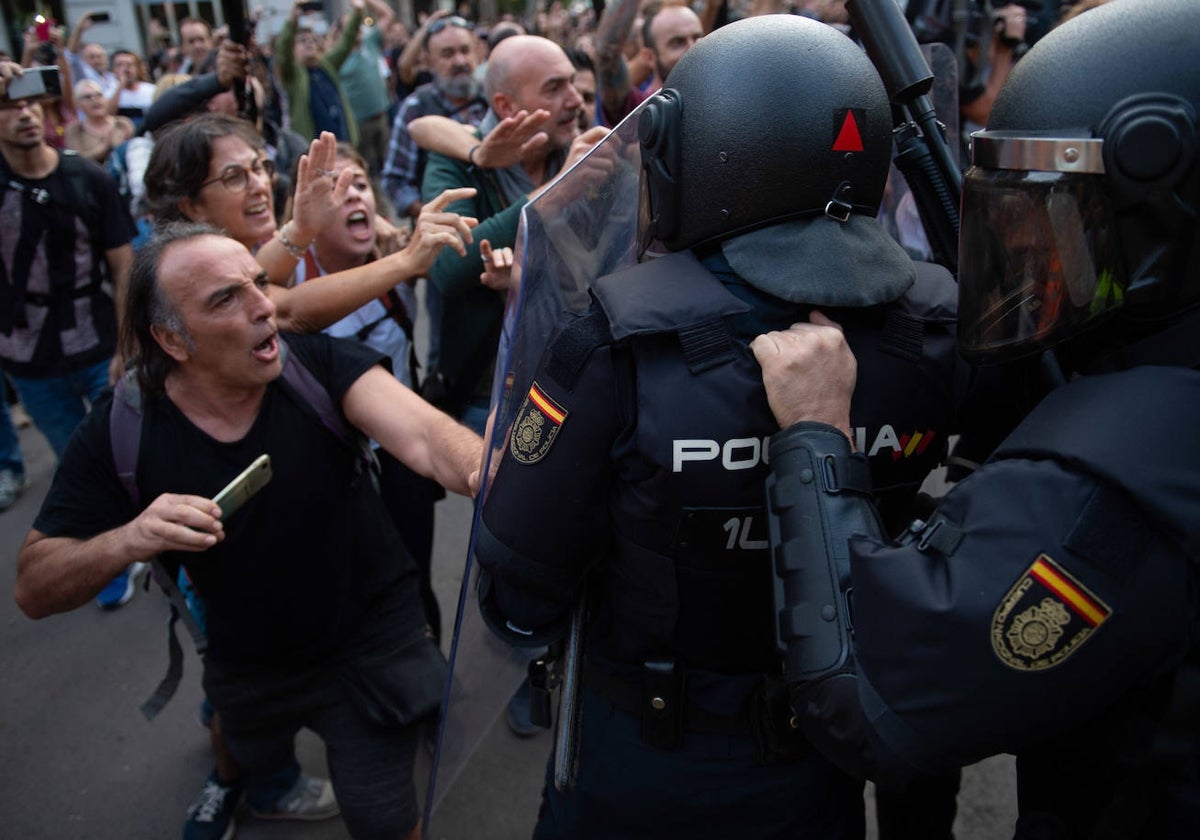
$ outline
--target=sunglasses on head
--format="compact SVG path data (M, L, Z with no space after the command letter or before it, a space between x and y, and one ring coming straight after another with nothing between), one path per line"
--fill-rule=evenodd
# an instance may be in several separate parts
M473 29L473 25L465 19L459 16L448 16L450 17L441 18L430 24L427 30L428 35L432 35L436 34L449 26L459 27L469 31Z

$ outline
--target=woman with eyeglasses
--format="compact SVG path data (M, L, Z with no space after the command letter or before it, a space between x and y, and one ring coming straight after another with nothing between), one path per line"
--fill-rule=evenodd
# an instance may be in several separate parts
M335 179L336 140L325 132L298 161L292 218L277 229L271 188L274 169L265 152L262 138L242 119L209 113L177 124L156 135L156 143L145 175L146 203L156 221L188 220L212 224L251 250L270 278L269 293L277 308L276 319L281 330L318 331L378 297L403 280L423 275L444 246L463 254L477 220L445 211L446 204L474 194L471 188L446 191L422 211L406 247L374 262L330 276L325 282L286 288L299 262L320 231L337 218L353 178L348 170Z
M91 80L82 80L75 84L73 91L75 100L84 119L67 125L65 135L66 148L103 165L114 148L132 137L135 131L132 121L127 117L110 114L100 84Z

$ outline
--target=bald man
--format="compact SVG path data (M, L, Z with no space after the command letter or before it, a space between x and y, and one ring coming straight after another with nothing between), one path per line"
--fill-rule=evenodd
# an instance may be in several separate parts
M602 129L579 133L578 116L584 101L573 84L576 70L562 48L546 38L518 34L500 42L490 56L485 79L489 110L476 132L477 139L486 135L501 119L540 109L549 113L541 129L548 141L532 145L517 164L503 169L481 170L470 161L453 159L437 153L430 153L421 190L426 201L434 197L447 185L476 187L476 197L453 204L449 209L474 216L480 223L465 256L435 260L429 279L445 298L444 324L454 327L442 332L440 366L449 393L444 408L481 433L487 414L491 377L503 308L503 291L480 284L480 248L500 249L514 245L522 206L537 195L565 168L585 154L605 133Z

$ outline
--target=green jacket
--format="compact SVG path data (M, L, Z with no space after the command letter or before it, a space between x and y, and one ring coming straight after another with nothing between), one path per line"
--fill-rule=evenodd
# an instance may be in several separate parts
M290 16L284 23L278 35L275 61L278 77L287 99L290 129L305 138L315 139L316 130L310 107L309 78L306 68L296 64L294 57L294 45L297 26ZM349 142L356 147L359 140L358 126L352 109L341 86L339 79L341 66L353 50L362 17L361 10L353 10L337 43L321 57L319 64L337 88L349 135Z
M528 198L524 194L507 201L488 172L435 153L429 153L422 185L422 200L427 203L447 189L469 186L477 189L475 197L450 204L448 210L480 220L464 258L448 247L442 250L429 272L429 280L443 295L444 307L440 352L440 369L452 394L459 394L463 400L489 393L504 306L504 293L489 289L480 282L482 267L479 248L480 241L486 239L496 248L514 246L521 210Z

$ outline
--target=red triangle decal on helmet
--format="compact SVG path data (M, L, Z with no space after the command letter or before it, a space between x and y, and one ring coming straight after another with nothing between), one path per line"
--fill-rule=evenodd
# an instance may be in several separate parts
M847 110L840 129L832 147L832 151L839 152L862 152L864 147L853 111Z

